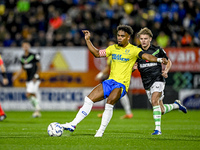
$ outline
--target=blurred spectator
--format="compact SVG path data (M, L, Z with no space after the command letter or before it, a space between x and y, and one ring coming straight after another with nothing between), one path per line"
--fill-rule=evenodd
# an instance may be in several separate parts
M0 28L0 41L3 41L5 38L7 32L4 25L1 25Z
M152 30L151 30L154 36L153 37L154 40L159 34L159 31L161 27L161 24L159 22L155 22L153 25L152 29L151 27Z
M28 38L28 35L30 35L30 29L28 25L24 26L23 25L22 34L23 38L26 39Z
M42 46L55 46L59 45L68 46L77 46L84 45L84 41L80 40L83 38L80 30L87 29L96 34L93 40L97 47L101 47L105 43L106 39L114 37L116 27L120 24L126 24L132 26L134 30L134 33L130 42L138 42L134 40L135 35L141 28L146 26L152 30L154 34L153 42L159 41L157 42L166 43L162 46L171 46L176 47L180 46L180 42L176 41L179 40L188 41L186 37L190 36L183 35L184 31L187 30L192 38L189 38L191 41L189 45L199 46L200 24L200 0L193 1L173 0L174 1L166 0L147 0L143 1L139 0L103 0L99 1L95 0L48 0L3 0L5 6L5 10L0 8L3 13L0 12L0 33L1 31L0 40L1 46L19 46L22 40L26 39L30 41L31 45ZM159 34L161 31L165 32L166 36L161 38ZM182 46L188 45L188 42L183 42ZM157 36L159 40L155 40ZM160 40L161 39L165 39L166 41Z
M199 32L195 34L194 41L194 45L196 46L200 46L200 32Z
M169 36L167 36L162 30L157 37L156 39L157 45L158 45L162 48L164 48L168 46L170 42Z
M64 46L64 38L62 34L61 33L57 33L55 36L53 43L53 46Z
M184 35L181 40L181 45L184 46L193 46L193 44L192 37L188 31L185 31Z
M18 33L17 34L16 32L15 37L16 46L20 47L21 46L22 38L22 34Z
M19 12L27 12L29 10L30 6L30 2L27 0L19 0L17 3L17 8Z
M45 32L43 31L39 31L39 35L37 41L39 44L39 46L46 46L47 42L46 41Z
M5 36L3 43L4 47L8 47L12 45L13 41L11 38L10 33L6 33Z
M181 43L179 37L178 39L178 35L174 32L173 31L170 43L170 47L181 47Z
M59 28L63 23L63 21L61 17L60 16L58 11L56 11L53 13L53 17L51 19L50 17L49 23L50 25L54 30Z

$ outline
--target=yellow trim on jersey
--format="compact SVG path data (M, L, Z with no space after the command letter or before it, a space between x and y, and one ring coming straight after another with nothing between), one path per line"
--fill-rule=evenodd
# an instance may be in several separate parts
M139 57L138 55L142 50L136 46L133 45L129 43L125 48L121 47L116 44L109 46L106 50L106 57L107 57L111 56L112 60L110 74L108 79L113 79L118 82L123 84L126 86L126 90L128 93L128 87L129 89L131 75L133 66Z

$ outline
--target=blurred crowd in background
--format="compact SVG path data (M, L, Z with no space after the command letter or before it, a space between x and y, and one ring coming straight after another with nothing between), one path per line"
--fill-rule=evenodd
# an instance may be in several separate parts
M183 47L187 46L192 47L196 47L200 46L200 0L0 0L0 47L17 47L21 46L21 41L25 39L30 41L32 46L85 46L85 42L81 30L86 29L91 31L92 35L91 39L96 47L101 47L106 45L108 39L116 38L116 27L120 24L126 24L132 26L134 33L130 42L137 45L139 42L136 36L137 32L143 27L147 27L152 30L154 36L153 39L153 43L162 47Z

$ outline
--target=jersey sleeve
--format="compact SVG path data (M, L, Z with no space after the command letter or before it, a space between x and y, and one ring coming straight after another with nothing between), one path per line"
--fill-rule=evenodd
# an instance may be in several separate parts
M109 57L112 53L112 46L108 46L110 47L106 48L106 57Z
M168 61L168 57L165 51L163 50L165 49L160 48L161 56L162 57L166 58Z
M143 59L142 58L142 54L144 53L141 48L136 47L135 50L136 48L136 53L135 51L137 58Z
M112 62L112 57L110 55L107 60L107 65L109 65L110 66Z
M3 65L3 60L0 54L0 65Z

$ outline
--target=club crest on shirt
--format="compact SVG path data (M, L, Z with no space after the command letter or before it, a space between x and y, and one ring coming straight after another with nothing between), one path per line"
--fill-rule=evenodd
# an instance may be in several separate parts
M130 51L130 49L126 49L125 52L126 53L122 53L128 55Z

